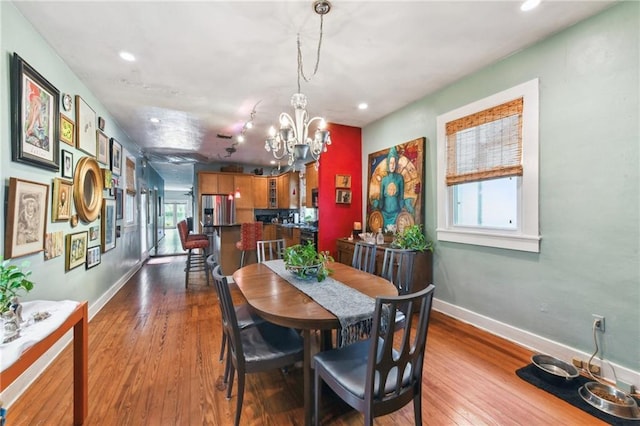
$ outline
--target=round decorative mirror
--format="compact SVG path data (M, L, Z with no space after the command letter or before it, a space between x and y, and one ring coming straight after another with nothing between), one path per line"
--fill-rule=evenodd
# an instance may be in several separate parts
M97 162L94 158L86 157L82 157L77 164L74 175L74 188L73 192L75 205L77 213L80 219L85 222L92 222L97 219L100 213L102 205L102 198L103 187L101 170Z

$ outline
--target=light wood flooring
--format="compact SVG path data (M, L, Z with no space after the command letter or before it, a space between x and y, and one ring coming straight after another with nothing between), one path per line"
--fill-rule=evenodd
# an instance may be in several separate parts
M235 412L235 389L232 400L226 401L221 384L223 365L218 360L221 333L220 314L213 287L206 287L203 277L185 290L183 267L184 257L163 257L150 260L92 320L89 327L89 412L85 425L230 425ZM423 422L427 425L592 425L605 424L588 414L523 381L514 374L515 370L529 363L530 351L434 311L428 336L423 379ZM72 425L72 352L69 346L8 411L8 425ZM303 420L302 371L294 369L287 376L279 371L248 376L241 425L301 425ZM328 395L323 398L322 423L328 425L362 425L364 417ZM376 425L408 425L413 423L413 408L411 403L394 414L377 418Z

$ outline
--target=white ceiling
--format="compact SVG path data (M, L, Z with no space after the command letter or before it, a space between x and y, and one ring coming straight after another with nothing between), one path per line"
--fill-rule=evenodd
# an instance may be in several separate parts
M18 8L107 109L120 126L142 150L162 152L199 152L207 162L228 162L268 167L272 156L264 150L265 135L282 111L290 112L289 99L297 89L296 34L300 32L305 75L313 74L320 23L310 0L300 1L88 1L14 1ZM545 1L532 12L520 12L520 1L334 1L331 12L324 17L324 33L319 70L310 83L302 82L302 92L309 96L308 113L323 116L330 122L359 127L364 126L455 81L610 6L614 1ZM186 189L192 186L192 165L151 163L164 176L167 189ZM256 103L255 127L246 133L247 140L229 158L224 157L232 140L218 138L217 134L238 135ZM133 53L138 60L129 64L117 56L122 49ZM370 104L366 111L357 110L360 101ZM152 116L162 120L157 125L148 121Z

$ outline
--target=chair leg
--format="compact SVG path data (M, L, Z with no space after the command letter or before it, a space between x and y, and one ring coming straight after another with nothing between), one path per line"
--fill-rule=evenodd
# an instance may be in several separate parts
M237 400L237 404L235 420L235 426L240 426L240 421L241 413L243 402L243 397L245 380L245 376L244 372L238 371L238 383Z
M224 353L226 345L226 342L227 338L226 333L223 332L222 337L221 348L219 357L219 361L222 362L224 358Z
M227 392L226 399L229 400L231 399L231 396L234 378L235 373L235 369L231 362L230 364L229 362L229 375L228 379Z
M413 400L414 410L415 424L418 425L422 425L421 406L421 392L417 392L414 396Z
M192 251L193 250L189 249L187 255L187 259L185 267L185 288L187 288L188 287L189 273L191 266L191 261Z
M246 251L244 249L241 254L241 258L240 267L241 268L244 266L245 256Z

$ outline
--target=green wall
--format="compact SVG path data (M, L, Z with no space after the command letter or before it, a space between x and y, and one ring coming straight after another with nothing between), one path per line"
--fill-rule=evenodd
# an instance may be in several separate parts
M58 173L11 161L10 100L10 63L12 55L16 52L58 89L62 93L79 94L106 122L105 131L109 137L114 137L131 153L137 153L138 149L116 125L115 121L93 95L10 2L1 1L0 6L0 92L2 100L0 107L0 180L0 197L6 202L9 177L17 177L51 185L53 177L61 177ZM48 300L88 300L90 306L103 303L106 294L113 285L121 282L126 275L132 273L141 263L140 225L138 220L136 225L125 227L121 220L117 222L122 226L122 237L118 239L116 248L102 255L102 264L86 271L83 265L65 273L64 255L45 262L42 252L15 259L18 264L25 260L29 261L35 288L23 300L43 299ZM87 230L90 226L99 224L99 219L91 224L80 223L75 229L67 222L50 222L50 206L47 218L47 232L63 231L64 235ZM0 214L0 241L4 241L6 209L6 203ZM71 146L61 143L61 148L73 152L75 163L84 155ZM136 168L138 183L143 179L139 160ZM148 176L159 187L157 174ZM89 241L91 247L99 241ZM0 254L4 254L4 245L1 246Z
M640 372L640 315L639 116L639 37L640 3L624 2L420 100L370 125L363 129L363 166L369 153L422 136L426 137L425 223L428 236L436 238L436 116L458 107L537 77L540 81L540 195L539 200L541 251L537 254L436 241L434 260L434 280L437 299L476 314L586 353L593 353L592 314L597 313L607 317L602 351L604 358L631 370Z

